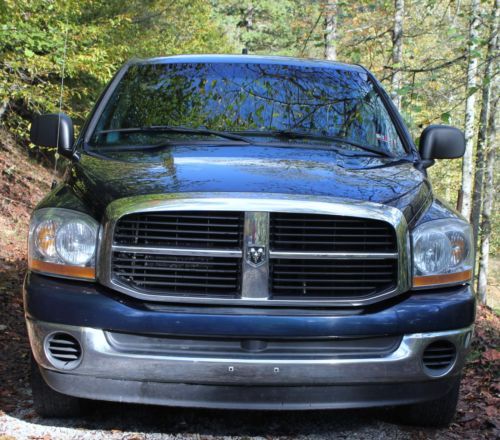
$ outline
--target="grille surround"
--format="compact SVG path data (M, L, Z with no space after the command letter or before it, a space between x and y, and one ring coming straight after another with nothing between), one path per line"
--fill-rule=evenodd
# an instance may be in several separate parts
M104 220L97 276L100 283L115 290L144 301L193 304L277 307L355 307L369 305L397 295L410 289L411 285L409 250L409 236L406 221L401 211L395 208L370 202L360 202L332 197L313 197L297 195L233 193L183 193L152 196L139 196L115 201L108 206ZM269 224L269 213L276 212L333 215L341 213L346 216L380 220L388 223L394 228L397 239L397 252L389 253L368 254L360 252L348 253L332 253L318 252L314 258L359 259L389 258L397 261L397 283L394 288L365 297L345 299L331 298L306 300L302 299L272 299L268 293L253 296L248 282L252 277L245 278L246 268L243 268L242 294L243 298L202 298L194 296L178 296L166 294L153 294L145 290L132 289L115 277L111 269L113 251L128 251L129 248L113 244L113 232L118 220L125 215L140 212L165 211L208 211L240 212L245 212L245 224L244 249L239 250L179 248L154 248L152 253L182 255L220 256L241 258L244 262L249 238L247 225L248 215L267 216ZM288 258L290 253L266 249L268 260L276 258ZM262 275L266 273L261 267L261 273L253 278L263 280ZM139 247L133 251L142 252L151 248ZM300 252L292 258L304 258ZM307 252L305 258L311 258Z

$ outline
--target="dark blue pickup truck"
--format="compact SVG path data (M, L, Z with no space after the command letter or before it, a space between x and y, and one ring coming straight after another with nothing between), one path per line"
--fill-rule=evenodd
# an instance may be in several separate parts
M32 385L35 408L43 417L76 414L89 399L207 408L290 410L395 406L403 422L435 426L449 423L455 413L462 367L472 337L475 305L471 282L474 252L468 222L434 196L425 170L436 160L463 156L464 134L449 126L430 126L423 131L417 150L395 107L370 71L355 65L280 57L204 55L157 58L129 62L113 77L75 141L72 122L65 114L37 116L32 122L31 139L37 146L54 147L69 160L63 181L34 209L29 232L29 268L24 287L26 317L32 351Z

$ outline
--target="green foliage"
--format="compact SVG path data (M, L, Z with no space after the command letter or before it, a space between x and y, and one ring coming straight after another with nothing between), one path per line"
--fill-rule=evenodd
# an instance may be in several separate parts
M8 124L22 139L26 139L29 121L34 113L58 111L63 60L65 64L64 110L80 125L104 86L118 68L129 58L186 53L240 53L244 46L252 53L271 54L324 58L324 14L327 1L291 0L0 0L0 123ZM405 1L403 56L401 65L391 65L392 34L394 2L390 0L361 0L354 2L338 0L337 52L339 60L366 65L389 90L394 70L402 70L402 83L396 92L401 96L403 115L414 138L418 137L425 126L436 122L464 127L464 101L473 92L480 101L480 89L488 84L492 78L483 77L479 88L466 90L467 51L471 42L469 38L470 2ZM441 161L429 170L436 192L455 205L460 183L461 161ZM483 70L492 2L481 2L481 24L475 50L470 56L478 59L478 69ZM493 252L500 252L500 217L498 208L493 215Z
M0 103L5 102L11 111L7 119L9 126L24 138L31 114L58 111L61 78L65 59L65 82L63 110L81 124L101 90L117 69L129 58L181 53L214 52L232 50L217 24L211 18L211 7L202 0L151 0L143 1L133 0L125 2L116 0L3 0L0 5Z

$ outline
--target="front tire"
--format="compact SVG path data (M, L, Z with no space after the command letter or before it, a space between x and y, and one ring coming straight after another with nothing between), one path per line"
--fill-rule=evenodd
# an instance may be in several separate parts
M405 406L398 408L398 420L404 424L425 427L447 427L453 420L455 415L459 397L460 379L458 379L451 389L441 398L434 400Z
M78 398L62 394L54 390L47 385L33 356L31 356L31 385L34 408L37 414L42 417L75 417L83 414L84 410L83 400Z

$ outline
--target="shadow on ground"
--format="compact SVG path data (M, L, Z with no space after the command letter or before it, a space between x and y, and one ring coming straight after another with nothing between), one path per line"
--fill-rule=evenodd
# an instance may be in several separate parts
M196 434L202 436L235 436L252 437L257 436L272 437L309 435L313 434L325 437L334 433L343 432L361 433L367 430L371 431L382 425L384 420L389 420L388 414L382 410L286 412L240 411L222 411L144 406L140 405L118 404L92 402L92 409L86 417L77 420L43 419L31 420L38 424L49 426L70 427L78 429L116 431L115 430L146 433L159 433L177 435ZM394 425L387 425L389 431L403 429ZM28 419L32 415L27 413Z

